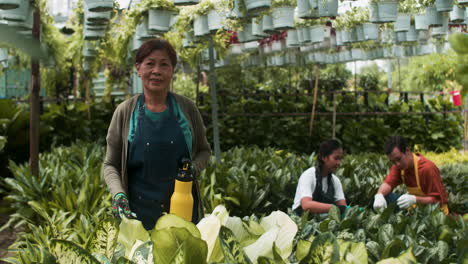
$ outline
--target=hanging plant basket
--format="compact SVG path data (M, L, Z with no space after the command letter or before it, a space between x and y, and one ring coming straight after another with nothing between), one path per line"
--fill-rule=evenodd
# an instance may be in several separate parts
M296 30L298 30L298 39L301 44L306 44L311 42L311 31L309 27L300 27Z
M246 42L255 41L259 38L255 36L254 36L252 32L252 23L251 23L244 24L243 29L243 30L238 32L238 36L239 42L243 43Z
M174 14L174 11L155 9L150 9L148 13L148 30L152 30L152 31L164 33L168 31L169 31L171 23L171 18Z
M406 41L409 42L414 42L418 41L418 33L415 28L415 26L411 25L409 29L406 33Z
M193 5L197 4L201 1L197 0L174 0L174 5L178 6L182 6Z
M294 7L286 6L284 7L278 7L273 9L272 16L273 22L273 26L275 30L285 30L294 28Z
M298 30L294 29L291 29L287 31L286 43L287 47L297 47L300 45L298 37Z
M242 48L240 43L231 43L229 46L229 54L233 55L237 55L242 54Z
M448 17L443 17L443 19L442 26L436 27L432 27L431 30L431 36L434 37L439 37L444 36L448 34Z
M404 31L400 32L396 32L395 37L396 37L395 40L396 38L396 43L402 43L407 41L406 38L406 32L402 32Z
M341 30L337 30L335 34L336 38L336 46L343 46L344 44L342 38L342 32Z
M307 0L297 0L297 16L300 18L306 19L310 19L319 18L319 16L318 9L315 8L311 6L311 1ZM316 1L313 2L316 3Z
M110 20L111 16L111 11L103 12L93 12L85 10L84 15L85 15L85 19L87 22L94 23L106 23Z
M371 3L370 8L370 21L373 23L382 23L395 22L397 18L398 12L398 2L396 1L380 1L376 3L375 2Z
M427 42L429 38L429 31L427 30L421 30L419 31L418 32L418 42L421 43L427 43Z
M10 21L8 22L8 26L13 28L17 30L18 31L30 31L28 32L32 35L31 31L33 26L33 10L30 10L30 14L31 15L27 16L26 20L21 22L19 21ZM0 15L1 17L1 13Z
M272 52L279 52L285 50L286 46L285 45L285 41L283 40L273 40L271 43Z
M461 6L468 6L468 0L458 0L458 4Z
M1 16L2 16L4 20L11 21L24 22L30 14L30 2L28 1L21 1L21 2L18 8L6 10L1 11Z
M465 9L463 8L461 8L454 4L453 9L449 14L450 20L451 23L456 24L462 23L465 19Z
M408 31L410 26L411 15L407 13L398 13L397 19L395 23L394 31L397 32Z
M381 33L381 42L384 43L390 44L394 43L395 37L395 32L393 30L389 29L383 29Z
M453 0L435 0L435 5L438 12L448 12L452 11L453 7Z
M114 5L114 1L112 0L85 0L86 6L86 7L89 11L96 12L102 12L109 11L113 10Z
M210 31L209 30L208 23L208 19L206 15L201 15L194 17L194 33L195 37L200 37L204 36L209 35Z
M354 48L352 49L351 50L352 56L352 60L354 61L365 60L365 58L364 53L362 49Z
M429 26L427 20L427 15L425 14L417 14L419 15L415 15L415 29L419 31L420 30L428 30Z
M365 23L360 26L363 28L364 38L366 40L377 40L379 36L379 30L378 25L371 23Z
M220 13L219 12L215 10L210 10L207 15L208 23L208 27L211 32L215 32L218 30L223 28L222 22L222 18Z
M87 40L97 40L105 36L105 30L100 29L91 27L90 29L89 26L85 26L84 29L84 39Z
M262 20L260 20L257 18L253 18L252 21L252 34L260 38L264 38L269 36L269 34L267 34L263 31L262 26ZM257 23L258 22L260 23Z
M261 12L270 8L271 4L271 0L244 0L245 5L247 10L247 13L251 15L257 14Z
M153 34L151 34L148 30L148 19L147 17L143 17L141 20L140 25L139 23L136 27L136 31L135 33L138 39L145 40L149 39L154 38Z
M358 42L362 42L366 40L365 37L364 30L362 26L363 25L357 25L354 29L354 31L356 35L356 41Z
M264 33L269 34L274 34L277 32L274 28L273 21L273 19L271 15L264 15L262 19L262 29Z
M83 48L83 57L88 58L97 56L96 55L96 44L95 42L85 41Z
M433 53L433 49L432 45L428 44L424 44L426 45L419 45L417 48L416 54L421 56L423 55L427 55Z
M0 62L6 61L8 58L8 52L7 48L0 48Z
M336 17L338 14L338 0L318 0L318 13L320 17Z
M18 8L20 5L22 1L23 0L0 0L0 9L6 10Z
M426 8L426 20L428 24L428 26L433 27L442 26L443 20L443 14L437 11L435 6L431 6Z
M245 52L250 52L257 51L259 47L257 46L259 46L257 41L248 41L250 42L246 42L242 43L242 51Z
M231 10L228 14L228 18L243 18L244 16L244 15L240 10L240 4L242 0L233 0L233 8Z
M183 43L182 43L184 48L192 48L196 46L195 43L195 39L194 35L192 31L188 32L185 32L184 34Z
M318 43L323 41L324 39L324 34L325 26L321 25L315 25L310 28L311 43Z

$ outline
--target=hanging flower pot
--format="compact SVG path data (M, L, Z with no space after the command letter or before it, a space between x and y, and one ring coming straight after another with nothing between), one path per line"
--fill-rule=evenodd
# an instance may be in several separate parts
M334 17L338 15L338 0L319 0L318 3L318 13L320 17Z
M262 28L262 21L257 18L253 18L252 21L252 35L262 38L270 36L264 32Z
M85 10L84 15L85 15L85 19L87 22L94 23L106 23L110 20L111 16L111 11L103 12L93 12Z
M244 1L247 11L248 14L257 14L261 12L270 8L271 4L271 0L244 0Z
M273 34L277 31L274 29L273 20L273 19L271 15L264 15L262 19L262 29L264 33L269 34Z
M88 58L95 57L96 55L96 43L94 42L89 41L85 41L83 48L83 57Z
M0 48L0 62L6 61L8 58L8 52L7 48Z
M396 32L395 37L396 37L395 40L396 38L396 43L399 43L406 42L406 32Z
M371 3L370 8L370 21L374 23L380 23L395 22L397 18L398 10L398 2L396 1L380 1L376 3Z
M398 13L397 19L395 23L394 30L396 32L408 31L410 26L411 15L407 13Z
M366 59L364 57L364 53L362 49L354 48L351 49L352 56L352 60L355 61L362 60Z
M428 30L429 26L427 20L427 15L425 14L417 14L419 15L415 15L415 29L418 30Z
M319 16L318 10L315 8L311 7L311 1L307 0L297 0L297 10L296 10L298 18L309 19L318 18Z
M171 18L174 13L173 11L157 9L150 9L148 13L148 29L153 31L160 32L165 32L169 31L171 22ZM206 22L206 26L208 26L207 21ZM205 15L205 20L207 19Z
M406 41L409 42L414 42L418 41L418 33L415 28L415 26L411 25L409 29L406 33Z
M454 5L452 10L449 15L450 17L450 22L455 24L462 23L465 19L465 9L463 8L461 8L456 5Z
M105 36L105 29L97 27L94 27L86 25L84 27L84 39L87 40L97 40Z
M208 19L206 15L199 15L194 18L194 33L195 37L201 37L207 35L209 35L210 32L208 26Z
M114 5L114 1L112 0L85 0L86 6L89 11L96 12L101 12L110 11L113 9Z
M135 33L138 39L145 40L149 39L154 38L153 34L151 34L148 30L148 19L147 17L143 17L141 20L141 21L136 27L136 31Z
M399 58L400 58L404 57L405 53L404 55L404 47L402 46L397 45L393 46L393 56Z
M282 7L280 7L274 8L272 14L273 22L273 26L275 30L281 30L290 29L294 28L294 7L286 6Z
M311 34L310 27L303 26L305 27L299 27L298 30L298 39L301 44L311 43Z
M381 42L384 43L390 44L394 43L395 36L395 32L393 30L389 29L383 29L381 33Z
M335 33L336 39L335 37L336 42L336 46L343 46L344 44L342 40L342 31L340 30L336 30Z
M14 9L19 7L22 1L23 0L0 0L0 9L6 10L10 9Z
M182 43L184 48L191 48L195 47L195 44L194 35L192 31L188 31L190 32L185 32L184 35L183 43Z
M435 0L435 5L438 12L448 12L452 11L453 7L453 0Z
M174 0L174 5L179 6L194 5L199 3L201 1L197 0Z
M429 31L427 30L421 30L419 31L418 32L418 42L423 43L427 43L427 42L429 38Z
M468 0L458 0L458 4L461 6L468 6Z
M14 9L4 10L1 12L4 20L11 21L24 22L30 14L30 2L28 1L21 1L19 7Z
M379 30L378 25L371 23L365 23L361 25L363 29L364 37L365 40L377 40L379 36Z
M252 34L252 23L247 23L249 24L244 24L243 29L243 30L238 32L238 36L239 42L243 43L246 42L255 41L259 38Z
M273 40L271 43L272 52L279 52L284 50L285 48L285 41L283 40Z
M437 11L435 6L431 6L426 8L426 20L429 26L433 27L434 26L441 26L443 22L443 14Z
M463 25L449 25L449 34L458 33L463 33Z
M311 42L314 43L322 42L324 39L324 34L325 26L321 25L315 25L310 28L310 30Z
M237 55L242 54L242 50L241 45L240 43L231 43L229 46L229 54L233 55Z
M240 10L240 5L242 0L233 0L233 7L228 14L228 18L240 18L244 17L244 15Z
M357 25L354 29L354 31L356 35L356 41L358 42L362 42L366 40L365 37L364 30L362 26L363 25Z
M287 47L296 47L300 45L299 43L298 36L298 30L294 29L291 29L287 31L286 43Z
M442 26L436 27L432 27L431 30L431 36L433 37L437 37L444 36L448 34L448 17L443 17L442 24Z
M216 31L223 28L222 23L222 19L221 15L218 11L214 10L210 10L207 15L208 23L208 27L211 32L215 32Z
M258 49L258 42L256 41L248 41L250 42L246 42L242 43L242 51L244 52L248 52L257 51Z

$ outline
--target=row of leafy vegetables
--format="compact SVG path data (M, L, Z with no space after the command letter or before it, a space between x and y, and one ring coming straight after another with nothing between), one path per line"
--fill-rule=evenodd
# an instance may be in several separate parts
M239 148L223 154L221 164L210 166L200 178L208 214L197 226L172 215L163 216L152 231L148 232L136 221L125 219L119 224L110 217L110 195L99 175L104 149L101 145L80 142L70 147L60 147L40 156L40 178L32 177L28 165L9 164L15 177L3 179L2 190L14 211L4 228L15 227L23 230L10 248L11 256L2 260L11 263L466 263L468 259L468 232L466 214L466 180L468 176L466 156L453 152L442 155L426 154L440 165L448 189L458 196L449 196L460 215L447 217L435 206L418 207L410 212L394 212L392 206L381 212L375 212L366 207L367 199L377 187L388 168L386 158L374 154L358 157L347 156L338 174L343 182L349 204L354 205L342 216L334 206L327 216L297 216L289 211L297 178L304 169L314 164L315 155L303 156L275 149Z

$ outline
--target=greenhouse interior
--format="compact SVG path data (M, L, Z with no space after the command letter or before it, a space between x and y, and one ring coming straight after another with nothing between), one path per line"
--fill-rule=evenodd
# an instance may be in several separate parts
M0 0L0 263L187 264L230 263L249 264L364 263L468 263L468 0L14 0Z

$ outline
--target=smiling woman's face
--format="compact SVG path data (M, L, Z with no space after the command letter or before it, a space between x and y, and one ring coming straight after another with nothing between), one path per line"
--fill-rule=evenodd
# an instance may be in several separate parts
M137 72L139 77L141 78L144 89L149 92L156 92L156 93L168 91L172 78L174 70L170 59L167 53L163 50L154 50L150 55L145 58L142 62L136 65Z

